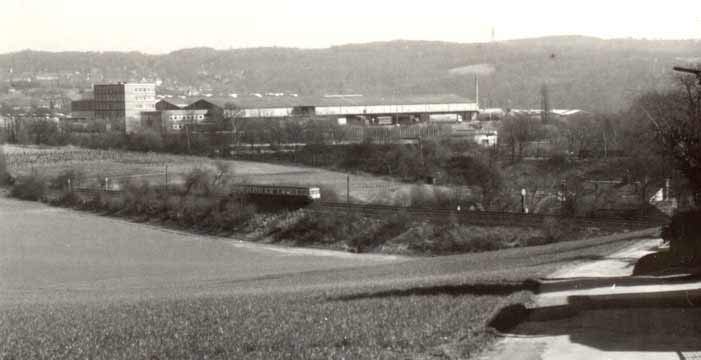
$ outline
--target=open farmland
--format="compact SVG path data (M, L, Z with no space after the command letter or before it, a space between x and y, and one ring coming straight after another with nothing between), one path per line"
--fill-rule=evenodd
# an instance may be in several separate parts
M408 198L411 186L371 175L353 174L302 166L284 165L247 161L217 160L203 157L154 153L143 153L126 151L85 149L71 146L61 147L45 147L2 145L6 154L9 170L15 174L27 174L34 170L48 176L55 176L65 170L72 169L80 170L86 175L85 184L92 185L105 178L109 178L111 182L123 183L131 179L142 179L154 184L163 184L166 180L166 165L167 167L167 180L170 184L182 182L182 176L195 168L214 168L217 161L221 161L229 166L234 181L261 184L316 185L332 189L340 198L345 198L347 189L347 178L350 174L351 197L354 201L369 202L391 202Z
M229 239L199 236L32 203L0 198L0 358L157 358L244 358L265 359L288 358L440 358L450 355L469 356L491 339L484 325L491 315L509 303L526 300L528 287L524 280L544 275L564 265L598 257L630 244L634 238L651 232L476 254L428 258L409 258L351 254L243 243Z

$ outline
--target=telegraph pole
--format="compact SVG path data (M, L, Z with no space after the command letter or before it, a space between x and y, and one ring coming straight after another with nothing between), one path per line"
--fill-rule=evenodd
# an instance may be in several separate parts
M546 84L544 83L541 88L542 105L542 109L541 118L543 124L547 124L549 121L550 104L549 103L548 89Z

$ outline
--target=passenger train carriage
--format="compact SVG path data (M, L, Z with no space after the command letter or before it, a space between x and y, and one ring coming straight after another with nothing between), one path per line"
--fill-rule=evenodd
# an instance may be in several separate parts
M259 196L282 197L294 197L311 201L316 201L321 199L320 187L300 186L268 185L256 184L238 184L233 186L233 192L237 193L241 193Z

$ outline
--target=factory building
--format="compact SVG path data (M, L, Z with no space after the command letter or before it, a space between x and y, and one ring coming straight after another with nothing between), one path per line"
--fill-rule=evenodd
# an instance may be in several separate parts
M209 121L209 111L205 109L175 109L173 110L164 110L160 111L160 120L162 128L161 131L166 133L179 132L183 130L188 126L199 126L206 125Z
M217 123L227 118L261 119L310 118L331 121L340 125L365 125L369 126L408 125L420 123L459 123L475 120L479 111L477 102L454 95L441 95L394 97L379 97L356 95L329 95L321 97L271 96L185 98L178 97L164 98L156 101L154 84L118 83L114 84L95 84L93 99L74 102L73 117L101 119L108 125L108 130L131 132L147 128L163 133L179 132L189 127L197 129Z
M94 99L82 99L80 100L76 100L71 102L71 118L78 119L88 121L93 121L95 117L94 106Z
M156 101L155 107L156 111L171 110L176 110L182 108L179 104L172 100L168 99L162 99L157 102ZM186 104L182 105L186 107Z
M337 95L312 98L299 97L245 98L229 99L225 100L227 107L220 103L223 101L209 99L203 100L216 104L224 109L224 115L228 117L257 118L279 118L299 116L310 116L334 119L340 124L389 125L394 124L408 124L422 122L435 122L446 121L457 122L475 119L479 111L477 103L468 99L453 95L413 96L407 97L370 97L355 95L349 96ZM441 117L436 115L452 115Z
M142 112L148 112L155 111L155 84L151 83L119 83L115 84L94 84L94 114L96 120L103 120L107 125L109 130L119 130L127 132L133 132L139 129L142 124Z

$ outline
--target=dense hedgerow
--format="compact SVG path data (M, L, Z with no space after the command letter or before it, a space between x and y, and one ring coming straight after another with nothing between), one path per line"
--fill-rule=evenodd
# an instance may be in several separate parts
M9 172L7 168L7 161L5 156L4 149L1 145L0 148L0 186L6 185L7 184L11 182L10 179L11 177Z
M374 218L351 212L333 212L329 213L305 212L300 218L293 222L275 226L269 231L275 241L289 241L296 245L309 246L341 246L353 252L395 252L415 254L446 254L489 251L507 248L540 245L567 239L571 232L562 232L557 239L552 232L545 229L497 226L491 227L460 224L455 217L442 220L420 221L403 212L384 218Z
M54 178L46 178L35 172L30 175L19 177L9 193L14 197L27 200L44 200L52 190L51 203L83 210L94 211L109 215L126 216L141 221L157 221L202 232L218 234L223 232L229 233L245 225L256 213L257 209L244 198L233 195L224 197L220 195L228 185L221 174L225 169L212 172L196 169L186 176L187 180L185 187L176 192L167 192L162 188L154 186L143 180L131 180L123 185L123 192L111 193L99 191L94 193L78 193L68 186L69 181L76 183L85 176L80 171L72 170L64 171Z
M47 190L47 183L46 179L36 172L32 172L31 174L18 177L15 182L10 191L10 195L19 199L36 201L41 200L45 197Z

